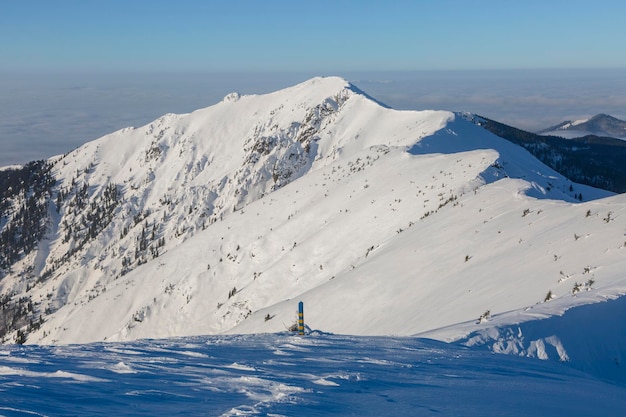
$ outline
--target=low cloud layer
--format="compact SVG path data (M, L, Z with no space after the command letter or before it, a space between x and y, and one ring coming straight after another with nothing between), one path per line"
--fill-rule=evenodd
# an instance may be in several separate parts
M315 75L299 73L281 74L83 74L27 75L5 74L0 80L0 166L13 165L68 152L86 142L127 126L141 126L166 113L184 113L214 104L234 90L244 94L265 93L295 84ZM344 77L372 96L394 108L415 110L436 109L473 112L514 126L533 131L553 125L563 120L586 118L599 113L606 113L626 120L626 70L547 70L521 71L469 71L381 73L352 73L336 74Z
M436 109L473 112L527 130L536 131L563 121L590 117L599 113L606 113L626 120L626 70L549 70L509 71L428 72L408 73L395 79L387 78L385 83L370 79L361 80L361 88L393 107L401 109Z

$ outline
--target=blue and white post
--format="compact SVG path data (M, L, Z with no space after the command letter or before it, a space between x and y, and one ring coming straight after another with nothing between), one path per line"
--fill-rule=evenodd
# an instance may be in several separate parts
M299 302L298 319L298 334L300 335L304 335L304 314L303 310L304 310L302 301Z

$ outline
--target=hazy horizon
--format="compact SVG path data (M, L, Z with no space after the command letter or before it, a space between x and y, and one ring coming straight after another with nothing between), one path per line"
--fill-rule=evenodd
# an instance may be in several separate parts
M312 72L179 72L61 72L20 74L6 71L0 78L0 139L3 151L0 155L0 166L19 164L68 152L83 144L124 127L144 125L166 113L187 113L216 103L233 90L243 94L263 94L293 85L315 76L342 76L379 101L399 110L425 110L429 109L473 112L526 130L535 131L563 121L590 117L600 112L626 120L626 69L538 69L533 70L399 71L373 71L326 73Z

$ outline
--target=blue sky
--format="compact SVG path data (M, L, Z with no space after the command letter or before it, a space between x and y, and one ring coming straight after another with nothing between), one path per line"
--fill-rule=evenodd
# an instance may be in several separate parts
M155 0L148 1L110 0L104 1L82 0L3 0L0 18L0 71L299 71L378 71L452 69L563 68L626 67L626 54L622 54L626 33L626 1L535 0L515 1L490 0L376 1L320 0L313 2L266 0L247 1Z

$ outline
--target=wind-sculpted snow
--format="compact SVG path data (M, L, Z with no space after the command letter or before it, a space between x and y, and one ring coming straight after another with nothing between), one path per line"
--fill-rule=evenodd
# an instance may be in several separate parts
M170 416L174 415L233 416L327 416L348 415L371 416L530 416L623 416L626 409L623 386L609 384L557 363L513 356L497 355L484 351L422 339L406 338L372 338L338 336L314 332L302 338L290 334L200 337L177 339L147 340L137 342L59 346L7 346L0 348L0 416L35 416Z
M548 315L538 320L539 311L533 313L532 309L520 314L515 325L499 324L508 320L496 319L483 329L477 330L460 341L467 346L483 346L497 353L501 353L532 357L547 360L567 362L568 366L587 372L597 377L624 385L626 384L626 374L623 370L626 355L623 348L626 344L626 325L621 319L626 312L626 296L615 299L586 305L568 310L561 315Z

